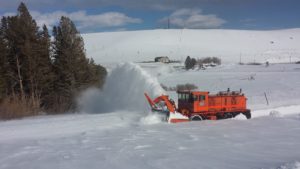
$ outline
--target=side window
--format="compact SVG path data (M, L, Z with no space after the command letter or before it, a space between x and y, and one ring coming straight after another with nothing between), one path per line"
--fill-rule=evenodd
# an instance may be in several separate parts
M188 101L189 99L189 94L185 94L185 101Z
M205 95L200 95L199 98L200 102L200 106L205 106Z
M182 94L180 92L178 95L178 99L181 100L182 100Z
M197 95L193 95L193 97L194 101L198 101L198 96Z
M200 95L200 101L205 101L205 96L204 95Z
M178 99L183 101L187 101L188 99L188 98L185 93L179 93L178 95Z
M179 93L178 95L178 99L184 101L186 100L186 97L184 93Z

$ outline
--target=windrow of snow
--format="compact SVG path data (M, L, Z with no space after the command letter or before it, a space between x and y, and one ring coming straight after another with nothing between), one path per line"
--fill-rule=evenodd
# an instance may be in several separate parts
M96 89L90 89L84 92L78 100L79 105L81 112L90 113L105 113L117 111L122 110L138 112L149 112L149 106L144 96L144 93L147 92L150 97L156 97L164 93L164 91L161 87L157 79L153 77L145 71L139 66L135 64L131 63L121 63L111 70L107 78L102 90Z

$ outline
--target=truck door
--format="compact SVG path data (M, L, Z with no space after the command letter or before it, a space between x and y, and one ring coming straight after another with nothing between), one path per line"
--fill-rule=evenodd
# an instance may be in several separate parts
M194 97L194 101L195 99L194 105L196 112L207 111L208 111L208 100L207 96L208 97L207 95L203 93L204 94L195 95Z

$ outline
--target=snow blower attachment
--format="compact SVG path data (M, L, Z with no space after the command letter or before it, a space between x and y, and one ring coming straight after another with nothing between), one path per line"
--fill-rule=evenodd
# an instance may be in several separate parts
M197 91L177 91L178 95L178 108L176 108L175 102L166 95L162 95L152 100L145 92L145 96L151 107L152 111L166 114L166 118L169 123L173 123L189 121L194 120L214 120L221 119L232 118L242 113L247 119L251 118L250 110L246 108L246 101L247 99L241 91L231 91L228 89L227 91L216 93L218 94L211 95L207 92Z
M151 107L152 111L164 114L166 114L166 120L170 123L175 123L180 122L189 121L189 118L178 112L176 112L176 107L175 102L166 95L162 95L158 97L153 100L145 93L145 96Z

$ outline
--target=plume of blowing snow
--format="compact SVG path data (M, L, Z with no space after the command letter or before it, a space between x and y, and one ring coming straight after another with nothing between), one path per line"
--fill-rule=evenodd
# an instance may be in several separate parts
M107 78L102 90L96 89L89 89L86 91L79 97L78 102L81 112L90 113L105 113L112 112L120 110L130 111L145 112L149 112L149 106L144 96L144 92L148 93L150 97L154 97L163 94L164 90L161 88L160 84L157 79L153 77L144 70L139 66L135 64L131 63L122 63L113 68L107 77Z

